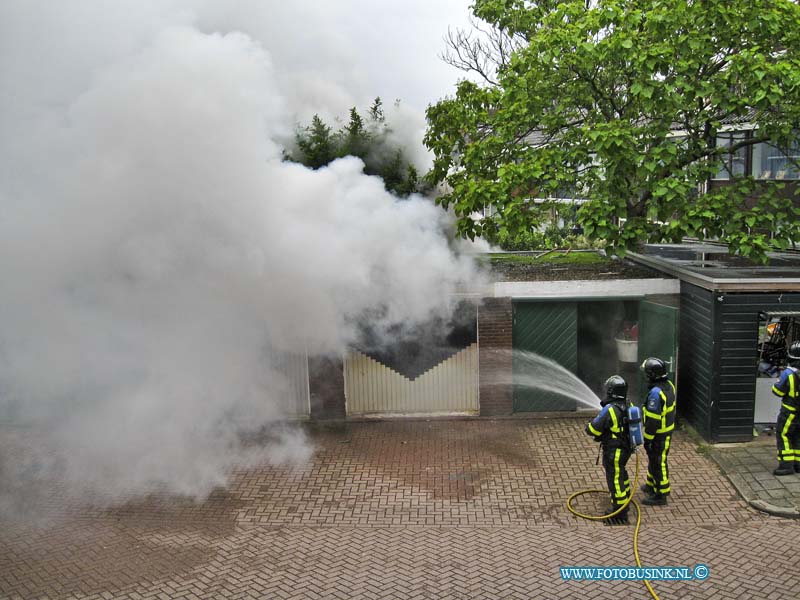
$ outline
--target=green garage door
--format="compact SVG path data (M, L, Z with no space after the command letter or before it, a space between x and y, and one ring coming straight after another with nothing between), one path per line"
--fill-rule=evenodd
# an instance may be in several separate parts
M559 374L538 357L550 359L574 374L577 370L577 306L575 302L515 302L513 306L513 326L512 330L513 350L512 370L514 383L513 404L515 412L548 411L571 411L576 409L576 400L553 390L552 380Z

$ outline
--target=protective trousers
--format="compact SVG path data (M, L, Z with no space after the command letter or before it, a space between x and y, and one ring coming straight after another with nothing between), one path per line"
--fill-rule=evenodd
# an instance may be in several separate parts
M798 423L798 415L796 411L790 411L785 408L781 408L779 412L776 427L776 440L778 461L781 463L788 463L791 467L800 464L800 423Z
M668 461L668 455L670 447L671 438L671 434L656 434L653 439L645 442L645 448L648 458L648 469L646 485L651 492L657 496L667 496L670 492L670 487Z
M608 445L603 445L603 465L605 470L608 488L611 496L612 506L612 510L615 510L625 503L631 493L631 488L626 466L631 454L630 449L624 447Z

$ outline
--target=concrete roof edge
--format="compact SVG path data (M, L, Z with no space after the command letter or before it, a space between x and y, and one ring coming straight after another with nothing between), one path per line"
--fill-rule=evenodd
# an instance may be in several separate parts
M549 281L499 282L494 284L494 297L510 297L514 299L536 299L599 298L640 297L657 294L680 294L680 283L678 279L645 278L640 279L567 280Z

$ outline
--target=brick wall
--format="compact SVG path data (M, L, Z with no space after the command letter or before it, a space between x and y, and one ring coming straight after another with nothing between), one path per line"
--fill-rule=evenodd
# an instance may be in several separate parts
M478 310L479 378L480 415L485 416L510 415L513 411L512 362L512 298L504 298L485 298Z
M309 357L310 418L315 420L344 419L346 414L345 401L343 361L341 357L324 357Z

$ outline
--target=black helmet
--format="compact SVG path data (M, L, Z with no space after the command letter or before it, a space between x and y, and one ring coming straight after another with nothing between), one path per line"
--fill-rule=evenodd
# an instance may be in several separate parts
M609 403L617 400L621 401L625 401L627 397L628 386L624 378L618 375L613 375L605 381L604 386L606 393L605 399L601 402L601 406L604 406Z
M788 358L791 362L796 362L800 361L800 341L793 341L789 346L787 354Z
M665 363L660 358L651 357L644 360L641 367L649 381L659 381L667 378L667 371Z

